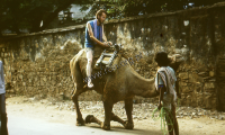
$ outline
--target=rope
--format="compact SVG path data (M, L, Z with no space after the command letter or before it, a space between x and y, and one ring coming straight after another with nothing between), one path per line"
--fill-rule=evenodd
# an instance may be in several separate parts
M154 121L160 119L161 119L161 131L162 131L164 135L168 133L166 132L171 132L173 129L173 123L171 117L169 117L169 115L172 116L171 112L166 108L165 107L161 107L161 110L160 110L157 108L156 107L153 111L152 118ZM167 131L166 125L172 125L172 129L169 131ZM160 111L160 113L159 117L154 118L156 117L154 116L157 111ZM169 119L169 122L166 122L166 118Z

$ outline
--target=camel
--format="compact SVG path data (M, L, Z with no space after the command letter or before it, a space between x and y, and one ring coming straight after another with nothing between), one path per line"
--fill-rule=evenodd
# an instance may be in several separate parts
M109 72L100 78L93 79L94 87L90 89L83 80L86 76L86 67L87 61L85 48L80 50L78 54L77 54L71 59L70 64L71 74L74 82L75 88L71 98L74 103L76 112L76 126L82 126L88 123L96 123L106 130L110 130L110 120L116 121L120 123L127 129L133 129L134 125L132 116L133 104L133 99L135 95L140 96L146 98L152 98L158 96L158 94L155 90L154 83L154 79L146 79L137 73L132 67L129 62L125 65L120 67L114 72ZM92 115L88 115L84 120L81 113L78 102L78 96L82 93L89 90L94 90L102 95L102 99L105 111L105 115L104 122L102 122ZM119 101L124 101L125 105L125 109L127 117L126 122L117 116L112 112L113 105ZM120 61L127 61L127 57L122 56ZM96 59L94 59L92 63L95 63ZM96 71L92 70L93 75ZM97 48L102 51L102 48ZM104 83L98 83L102 81Z

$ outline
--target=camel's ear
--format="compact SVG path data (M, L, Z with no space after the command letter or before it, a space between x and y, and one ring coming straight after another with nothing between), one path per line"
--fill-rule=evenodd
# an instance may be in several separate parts
M181 60L180 60L182 56L183 55L177 54L175 54L171 56L168 56L172 63L179 62L181 62Z
M172 62L170 65L171 68L173 68L175 72L177 71L181 63L182 62Z

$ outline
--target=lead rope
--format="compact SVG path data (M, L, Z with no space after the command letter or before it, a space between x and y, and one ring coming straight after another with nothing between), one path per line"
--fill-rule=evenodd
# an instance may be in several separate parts
M161 107L161 110L158 110L158 108L156 108L153 110L152 119L155 121L159 119L161 120L161 131L162 131L164 135L168 133L166 132L171 132L173 128L173 125L171 117L167 116L169 115L171 116L172 114L171 113L167 108ZM166 125L172 125L172 129L169 131L167 131ZM156 117L154 116L157 111L159 111L159 113L160 113L158 117ZM166 116L169 120L168 124L166 121L166 120Z

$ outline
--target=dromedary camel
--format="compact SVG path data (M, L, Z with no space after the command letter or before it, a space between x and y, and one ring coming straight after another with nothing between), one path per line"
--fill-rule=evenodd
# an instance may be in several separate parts
M91 123L91 122L99 124L102 128L106 130L110 130L110 120L116 121L120 123L127 129L133 129L134 125L132 116L133 104L133 97L136 95L146 98L156 97L159 94L155 91L154 84L154 79L146 79L137 73L132 67L129 63L125 66L121 66L114 72L109 72L101 77L103 78L97 78L93 80L94 88L89 89L86 84L83 80L86 76L86 67L87 61L85 49L81 49L79 53L74 56L70 62L70 66L71 72L75 87L72 97L73 103L74 101L77 116L76 121L76 126L81 126L87 123ZM94 90L101 94L105 111L105 118L103 123L92 115L87 116L85 120L83 120L80 110L78 102L78 96L82 93L89 90ZM127 121L123 120L117 116L112 112L113 105L117 102L123 100L125 101L125 109L127 116ZM121 57L120 61L126 61L126 57ZM96 71L92 70L93 75ZM95 60L91 63L95 63L96 59ZM103 82L104 83L98 83Z

